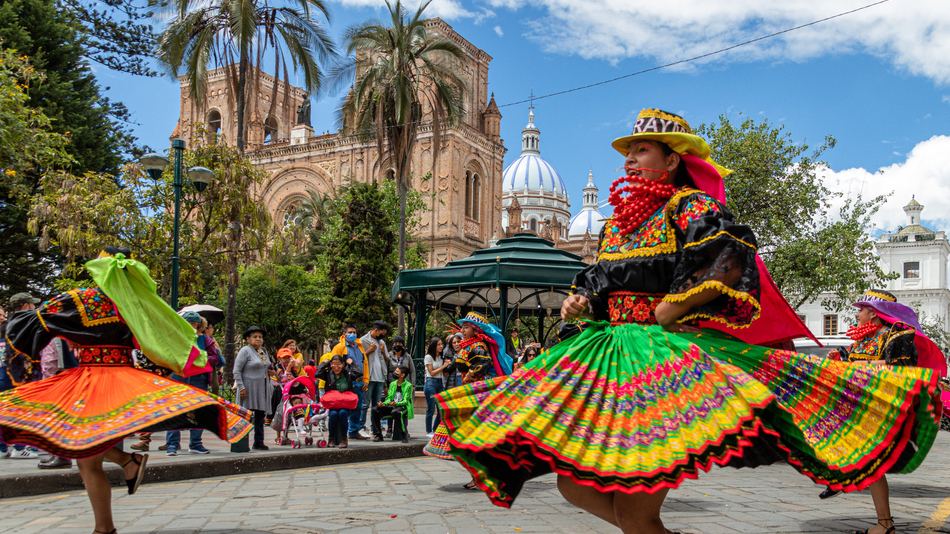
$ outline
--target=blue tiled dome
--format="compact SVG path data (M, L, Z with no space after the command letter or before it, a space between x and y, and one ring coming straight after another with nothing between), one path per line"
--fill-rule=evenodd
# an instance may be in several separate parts
M522 148L520 157L505 169L503 175L503 193L522 193L520 192L555 194L560 197L567 198L566 186L555 168L543 159L540 155L540 131L534 123L534 109L532 105L529 109L529 116L528 123L522 131Z
M582 237L586 234L596 238L604 225L607 217L594 208L585 207L571 219L569 226L568 233L568 238Z
M503 192L511 192L518 193L523 191L553 193L559 196L567 196L567 190L564 182L554 167L547 162L538 154L528 152L523 154L505 169L503 176Z

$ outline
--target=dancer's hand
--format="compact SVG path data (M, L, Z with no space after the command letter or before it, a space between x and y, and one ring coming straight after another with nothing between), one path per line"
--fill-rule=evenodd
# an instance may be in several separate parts
M563 301L561 311L561 318L566 321L574 320L580 317L589 315L589 309L590 301L586 296L575 294L568 297Z
M240 399L245 400L247 399L248 395L247 389L246 388L242 388L239 393Z

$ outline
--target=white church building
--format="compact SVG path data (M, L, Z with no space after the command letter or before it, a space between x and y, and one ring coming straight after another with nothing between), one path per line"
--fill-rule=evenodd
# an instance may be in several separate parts
M950 244L944 231L934 231L922 225L921 216L924 206L913 198L903 208L909 219L907 225L899 228L896 232L883 235L874 243L883 271L898 274L882 287L895 295L899 301L914 308L922 322L937 322L950 331L950 291L947 274ZM802 305L797 311L813 334L824 340L843 337L848 328L856 322L852 310L841 312L825 309L821 303L831 295L821 295L814 301Z

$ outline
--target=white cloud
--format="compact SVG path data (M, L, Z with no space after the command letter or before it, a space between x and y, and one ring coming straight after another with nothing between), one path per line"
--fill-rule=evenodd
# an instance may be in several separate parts
M529 6L547 12L542 17L527 21L530 36L548 51L614 61L630 57L648 57L664 63L702 54L756 37L853 9L862 5L854 0L826 0L822 2L742 0L712 2L693 0L671 0L664 2L647 0L486 0L494 8L518 9ZM943 84L950 84L950 11L945 0L915 0L910 2L894 1L734 50L705 61L780 59L800 61L830 53L867 52L884 58L914 74L925 76Z
M495 25L493 28L494 31L498 37L504 37L504 32L500 25Z
M943 103L945 103L950 104L950 95L943 95L941 99Z
M440 17L449 20L463 18L474 18L479 16L480 14L467 10L462 4L461 0L433 0L425 12L426 15L432 17ZM346 7L371 7L385 9L386 5L385 0L336 0L336 2ZM420 0L409 0L404 2L405 8L409 11L414 12L420 4Z
M875 216L874 223L877 228L893 230L898 226L908 224L908 219L902 208L913 196L925 206L921 218L935 230L950 230L950 136L938 135L917 144L907 155L905 161L887 166L873 172L862 168L854 168L837 171L828 169L823 173L826 186L849 197L860 195L865 199L884 194L890 194L885 204Z

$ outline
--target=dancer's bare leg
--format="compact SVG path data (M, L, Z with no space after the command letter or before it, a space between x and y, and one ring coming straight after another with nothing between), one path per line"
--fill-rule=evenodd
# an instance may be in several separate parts
M878 521L875 525L867 531L871 534L884 534L893 524L892 514L889 505L889 487L886 478L882 476L883 477L870 486L870 490Z
M620 527L624 534L666 534L666 530L660 517L660 510L669 490L665 489L652 494L644 493L615 493L613 497L613 508L616 519L616 524Z
M77 460L79 471L84 484L94 513L95 527L96 532L109 533L115 528L113 521L111 505L111 485L103 469L103 458L107 453Z
M591 487L579 485L566 476L558 475L557 481L558 489L567 501L576 506L614 525L619 527L614 509L614 493L602 493Z
M133 455L116 448L108 450L104 455L104 459L119 466L123 467L124 475L125 479L131 479L135 477L139 468L139 465L131 461Z

